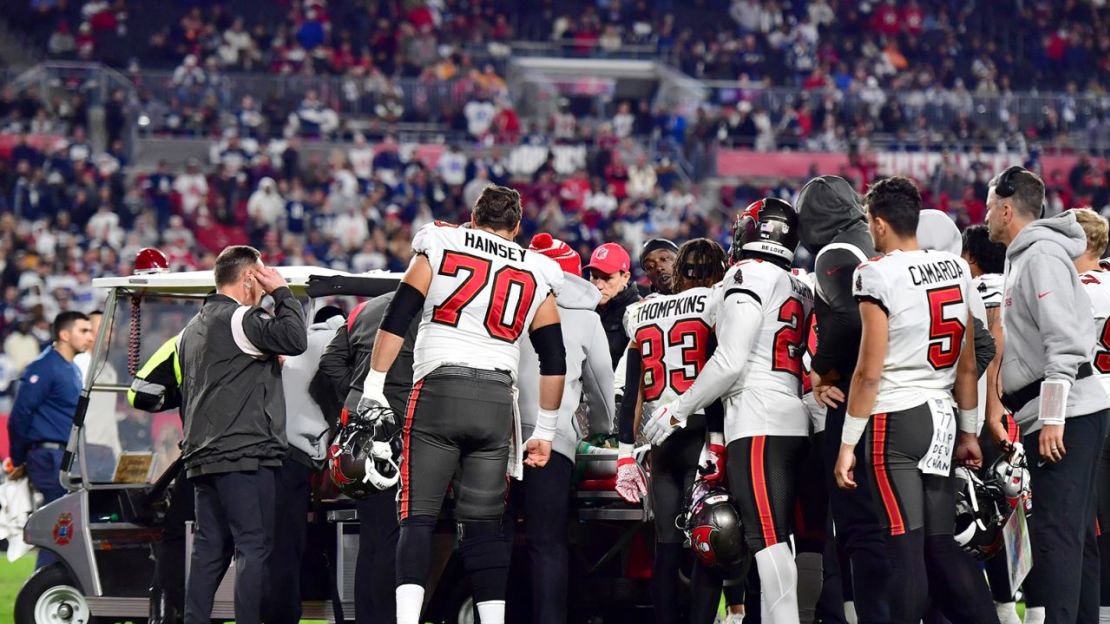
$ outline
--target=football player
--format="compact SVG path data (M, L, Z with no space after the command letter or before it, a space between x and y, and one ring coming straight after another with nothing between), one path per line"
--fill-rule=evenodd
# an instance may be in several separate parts
M513 478L522 476L521 457L528 466L545 466L556 430L567 362L554 295L562 282L562 272L555 262L514 243L521 217L520 195L511 188L490 186L477 199L469 228L434 222L419 229L412 242L414 257L378 330L358 412L371 415L389 406L382 392L387 372L400 350L411 319L418 313L423 314L414 349L414 382L403 424L404 449L398 505L401 528L397 552L397 624L418 624L431 557L432 534L444 495L455 472L462 469L456 492L456 515L460 528L460 554L470 576L479 617L483 623L503 624L510 550L500 528L507 485L506 466ZM539 408L533 436L522 444L519 421L514 412L514 387L519 357L519 342L527 332L538 356L540 372Z
M977 225L966 228L962 235L962 256L971 269L972 287L982 302L986 326L995 342L996 352L978 384L979 402L978 415L980 426L979 442L983 457L984 471L989 470L1001 453L1018 439L1018 430L1013 418L1002 405L997 384L1002 350L1001 307L1003 296L1005 245L990 241L986 225ZM1010 587L1009 566L1006 558L997 556L985 561L984 566L1000 623L1005 624L1020 624L1014 592ZM1039 601L1036 587L1025 587L1026 620L1030 622Z
M1090 299L1097 332L1097 340L1092 365L1104 388L1110 394L1110 321L1110 272L1099 265L1100 258L1107 248L1108 238L1108 224L1107 219L1090 209L1073 209L1076 219L1083 228L1087 239L1087 249L1075 262L1081 283ZM1104 444L1097 475L1097 521L1100 558L1101 562L1100 589L1100 621L1110 620L1110 441Z
M711 352L717 310L712 287L725 274L726 252L716 243L704 237L686 242L679 250L675 265L676 294L655 296L630 306L625 315L626 330L631 339L627 352L626 395L620 414L618 471L616 490L625 501L636 502L648 491L643 474L632 455L637 419L637 402L645 412L680 395L693 383ZM721 418L719 407L713 415L699 409L683 432L652 448L650 485L654 512L656 545L652 581L652 594L656 622L675 623L677 616L677 594L684 536L674 521L682 510L686 489L693 481L704 445L716 459L723 461L724 449L720 440L706 440L706 419ZM719 582L714 583L702 565L695 565L691 622L712 622L719 602ZM709 479L721 478L715 461Z
M976 367L971 315L967 301L972 282L967 262L949 252L920 250L916 235L921 204L919 192L909 179L894 176L874 184L865 198L871 235L881 256L860 265L855 271L853 293L858 301L864 330L858 363L852 379L835 475L839 488L854 489L855 447L867 431L865 462L878 503L878 518L887 533L886 542L891 568L890 591L891 623L916 624L923 618L929 595L951 621L996 624L998 620L986 583L974 560L957 546L954 537L956 479L951 474L952 461L975 465L982 461L976 434L977 408ZM954 415L951 399L954 389L959 411Z
M813 303L811 289L789 271L798 242L798 217L792 205L773 197L755 202L738 216L733 235L742 260L730 269L715 292L718 299L716 334L717 348L696 379L679 399L655 410L644 432L655 443L670 439L672 431L719 397L725 405L724 438L727 444L729 488L738 501L742 515L746 541L754 553L762 591L762 607L766 620L774 624L796 624L799 620L796 565L790 548L791 520L795 510L797 473L808 447L811 417L801 398L806 329Z

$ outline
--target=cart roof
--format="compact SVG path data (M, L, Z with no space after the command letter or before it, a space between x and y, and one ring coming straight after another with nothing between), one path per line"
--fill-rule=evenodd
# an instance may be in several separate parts
M185 294L208 293L216 288L213 270L206 271L171 272L113 277L95 278L92 283L95 288L121 288L129 290L141 290L169 294ZM291 289L298 295L305 294L310 277L334 277L343 276L365 278L378 278L394 285L402 278L401 274L382 271L376 271L360 274L354 274L327 268L312 266L284 266L275 268L285 279Z

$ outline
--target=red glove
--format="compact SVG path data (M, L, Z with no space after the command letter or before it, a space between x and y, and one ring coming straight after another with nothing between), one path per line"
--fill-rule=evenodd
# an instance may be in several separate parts
M707 443L703 448L699 460L699 473L702 479L712 482L721 481L725 476L726 471L727 453L726 447L723 444L713 443Z

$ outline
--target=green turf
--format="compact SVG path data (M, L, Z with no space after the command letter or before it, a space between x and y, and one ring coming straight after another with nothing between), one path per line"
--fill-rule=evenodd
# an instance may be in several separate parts
M14 607L17 594L25 581L34 571L35 556L33 554L25 556L13 563L9 563L5 558L0 558L0 622L14 622Z

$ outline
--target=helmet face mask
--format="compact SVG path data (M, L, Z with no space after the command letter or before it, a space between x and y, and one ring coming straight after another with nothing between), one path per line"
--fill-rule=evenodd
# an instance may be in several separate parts
M961 466L954 469L953 476L960 480L956 501L956 517L954 531L954 538L959 546L979 561L985 561L1003 549L1003 528L1009 518L1011 510L1004 493L995 484L983 482L971 469Z
M745 210L738 214L733 224L733 242L730 251L730 258L734 263L753 254L784 263L788 266L793 262L795 251L799 243L799 220L796 212L790 204L783 200L775 198L765 198L752 203Z
M360 499L394 486L399 481L400 473L398 462L393 458L400 455L398 433L388 435L380 417L372 412L360 418L354 417L344 425L330 446L328 454L328 471L332 481L342 493L351 498ZM389 409L380 407L374 409Z
M711 567L730 568L743 562L750 554L744 539L741 518L735 502L729 492L724 487L699 480L694 483L687 498L687 509L676 518L676 524L685 534L688 545L702 564Z

